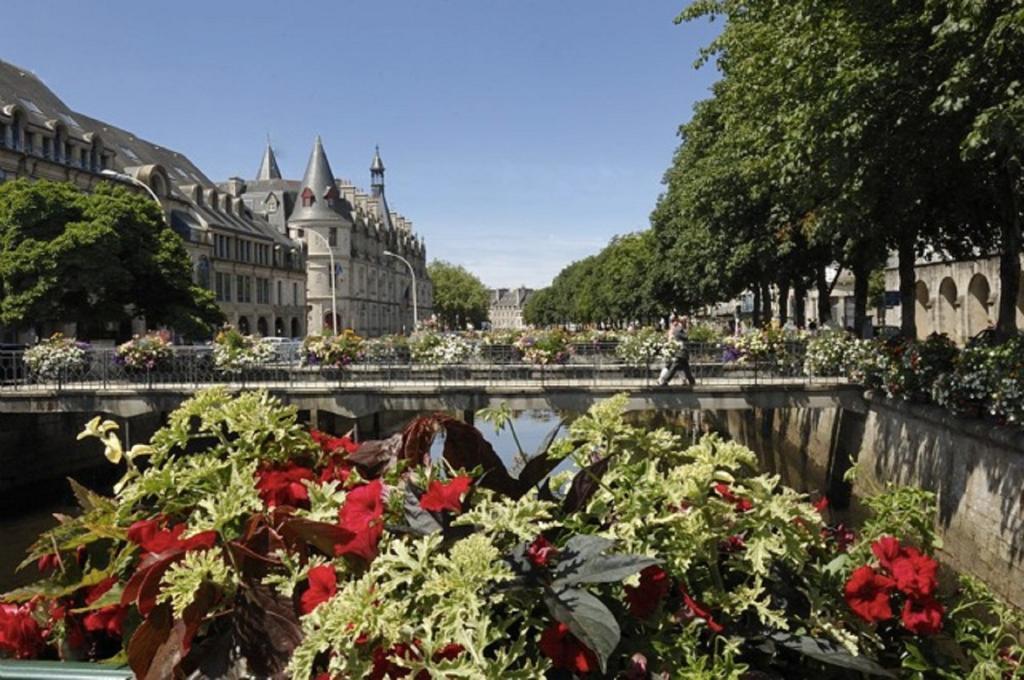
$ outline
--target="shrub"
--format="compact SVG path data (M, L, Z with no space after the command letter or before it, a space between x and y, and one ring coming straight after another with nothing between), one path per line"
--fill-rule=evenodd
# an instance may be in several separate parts
M25 351L24 360L31 373L38 378L46 380L52 380L85 370L88 366L86 350L90 347L87 343L80 342L73 338L68 338L59 332L54 334L49 338L41 341Z
M362 346L364 360L372 362L382 362L409 361L409 342L405 335L389 335L365 340Z
M961 678L978 668L994 678L1011 671L1022 651L1011 635L1021 619L972 579L964 597L940 589L935 577L934 496L916 489L894 489L866 503L873 513L860 535L822 521L823 507L754 469L756 458L750 450L710 434L691 447L667 430L649 431L624 422L625 394L597 405L571 425L568 435L538 455L514 479L476 429L447 415L417 418L393 440L361 443L302 429L293 409L258 391L231 397L222 388L200 393L177 409L149 444L123 451L113 422L93 419L82 434L100 439L109 459L128 468L111 499L74 485L83 512L40 536L25 562L46 572L42 581L5 595L0 614L0 650L23 657L126 658L137 677L182 675L326 677L649 677L836 677L851 671L877 675L901 668ZM443 461L431 461L432 440L444 431ZM539 489L540 481L566 459L578 468L557 474Z
M713 344L721 342L724 337L724 333L710 323L698 322L691 325L688 334L688 341L698 343Z
M835 377L846 376L850 371L850 356L853 346L859 342L847 333L840 331L825 331L809 339L804 362L804 373L809 376L828 377Z
M665 357L673 354L678 346L676 342L667 340L666 331L651 327L643 327L621 338L616 348L616 356L625 363L635 366L648 366Z
M363 354L364 340L351 329L345 329L341 334L330 333L322 335L310 335L305 338L302 345L303 363L328 367L342 368L362 358Z
M168 333L165 331L149 332L142 336L136 335L130 340L118 346L115 351L115 360L122 365L129 371L138 372L147 372L167 369L171 364L173 357L173 352Z
M213 358L215 368L223 372L237 373L267 365L275 356L273 345L260 338L250 335L244 335L229 326L218 333L214 340Z

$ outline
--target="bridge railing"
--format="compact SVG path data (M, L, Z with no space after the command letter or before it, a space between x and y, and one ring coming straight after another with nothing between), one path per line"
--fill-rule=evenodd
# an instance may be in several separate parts
M594 343L584 352L578 351L561 364L527 364L514 346L491 346L458 363L426 364L415 362L408 353L400 350L359 361L341 368L309 364L301 354L286 348L267 363L255 367L231 371L216 367L211 347L175 347L170 361L155 369L133 369L123 364L112 349L88 349L80 364L33 370L26 364L24 351L0 351L0 390L39 389L73 390L191 388L216 384L229 384L233 386L321 387L325 384L343 387L406 385L433 387L521 383L557 386L594 385L654 386L666 360L655 355L636 362L626 362L616 354L614 343ZM823 380L803 375L805 345L791 342L780 355L734 358L718 343L688 343L689 365L699 384L774 384ZM676 385L686 384L681 369L672 382Z

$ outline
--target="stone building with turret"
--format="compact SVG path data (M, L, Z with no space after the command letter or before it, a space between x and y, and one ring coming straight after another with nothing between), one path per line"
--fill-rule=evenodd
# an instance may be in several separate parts
M337 309L337 328L350 328L367 337L413 329L413 311L421 322L432 314L432 286L426 271L426 253L423 240L412 232L412 223L389 208L385 194L385 167L377 150L370 165L371 194L366 194L351 182L335 176L318 135L301 181L283 179L272 148L268 144L255 180L232 179L221 186L228 194L241 198L247 207L288 237L302 243L307 265L308 332L316 333L335 326L332 310Z

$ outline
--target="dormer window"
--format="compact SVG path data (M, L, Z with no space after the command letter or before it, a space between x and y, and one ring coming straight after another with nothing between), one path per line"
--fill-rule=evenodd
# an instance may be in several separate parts
M310 207L314 205L315 199L315 195L313 191L307 186L303 191L301 195L302 203L303 207Z
M337 187L333 185L327 189L324 194L324 198L328 206L333 206L336 199L338 198L339 194Z

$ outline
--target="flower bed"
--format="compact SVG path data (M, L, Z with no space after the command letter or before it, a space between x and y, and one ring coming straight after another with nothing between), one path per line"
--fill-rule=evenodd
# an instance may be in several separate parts
M362 358L364 345L363 339L350 329L346 329L340 334L311 335L305 338L302 347L302 364L307 365L316 365L324 367L343 368Z
M24 563L44 572L40 582L7 594L0 608L0 651L19 658L127 659L137 677L207 676L323 678L651 678L852 677L847 674L965 677L1000 677L1014 672L1023 651L1011 636L1024 620L969 578L957 592L939 587L933 558L933 496L913 489L892 490L867 502L873 514L859 532L825 523L826 508L754 471L754 453L710 435L691 447L669 431L640 429L623 421L624 395L599 404L513 478L477 430L444 414L418 418L390 440L363 442L307 431L296 422L296 411L257 391L234 397L217 388L199 394L176 410L150 443L123 452L113 423L95 418L82 435L99 437L109 458L127 465L113 499L74 486L83 511L40 537ZM429 456L436 433L445 432L443 462ZM577 466L540 484L565 457Z
M477 352L477 346L475 342L459 334L449 333L419 332L410 337L409 345L412 361L429 365L442 365L464 363L470 360Z
M237 373L262 367L268 364L274 359L275 353L272 345L261 338L250 335L243 335L233 328L225 328L217 334L214 340L213 356L215 368L221 372L230 373Z
M534 331L523 335L515 345L523 353L523 361L535 365L564 364L573 354L573 349L570 343L570 336L567 332L560 329L552 329L544 331Z
M46 380L53 380L84 371L88 368L88 361L86 351L89 347L87 343L80 342L73 338L67 338L61 333L54 333L50 338L42 340L25 351L24 360L28 369L37 379Z
M406 362L410 361L409 343L407 337L400 335L390 335L367 339L363 343L363 353L362 360L372 363Z
M165 370L170 367L173 359L173 352L168 333L164 332L151 332L142 336L136 335L130 340L118 346L115 351L115 361L124 366L126 371L139 373Z

